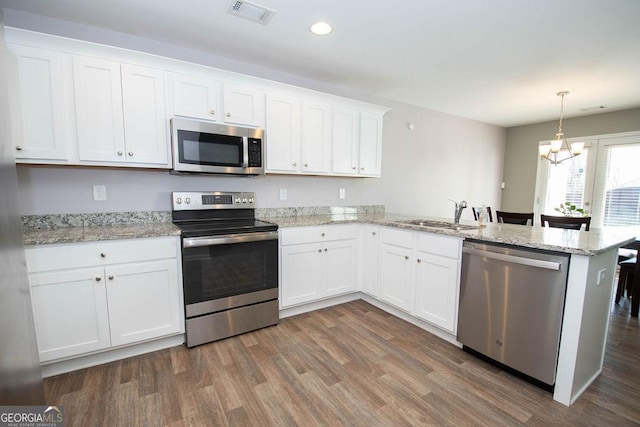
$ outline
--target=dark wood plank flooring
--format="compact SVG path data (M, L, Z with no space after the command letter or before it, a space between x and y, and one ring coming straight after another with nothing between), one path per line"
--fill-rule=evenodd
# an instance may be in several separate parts
M182 346L45 379L47 402L64 406L66 426L183 426L326 426L505 425L546 425L607 426L640 425L640 329L638 319L629 317L629 302L625 297L620 306L613 307L604 372L580 399L570 409L554 401L550 394L471 356L454 346L361 300L285 319L279 325L191 349Z

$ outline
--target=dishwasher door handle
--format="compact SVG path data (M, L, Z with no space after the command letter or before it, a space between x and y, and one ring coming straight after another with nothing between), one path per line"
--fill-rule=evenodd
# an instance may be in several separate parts
M482 250L463 246L462 252L467 254L476 255L492 259L528 266L552 270L560 270L561 266L561 263L557 262L534 259L521 257Z

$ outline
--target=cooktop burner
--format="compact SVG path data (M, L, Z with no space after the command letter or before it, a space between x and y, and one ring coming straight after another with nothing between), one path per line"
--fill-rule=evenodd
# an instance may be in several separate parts
M183 237L195 237L243 233L269 231L275 231L279 228L277 225L254 219L242 219L238 220L218 220L202 221L175 223L182 231Z

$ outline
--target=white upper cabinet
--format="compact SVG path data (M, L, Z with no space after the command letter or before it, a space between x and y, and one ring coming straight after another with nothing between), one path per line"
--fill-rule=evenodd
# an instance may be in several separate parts
M332 153L332 172L341 174L354 175L358 174L358 147L359 125L358 120L359 116L357 111L338 107L333 107L333 130Z
M264 128L265 116L265 95L264 91L230 84L224 84L224 94L223 98L224 114L224 119L225 123L236 124Z
M65 103L69 86L70 76L67 67L68 55L54 51L29 47L20 45L10 45L11 50L17 55L19 70L19 92L17 96L21 105L20 113L21 117L15 117L15 123L22 123L24 141L16 144L15 149L15 159L64 160L69 160L69 130L71 126L68 121L72 115Z
M209 79L193 76L181 74L173 74L173 88L174 110L175 115L183 116L216 121L220 120L221 114L219 106L220 86L220 82Z
M330 172L331 157L330 159L332 133L331 108L330 104L312 101L303 100L302 107L302 171L306 173L317 173L322 174Z
M300 171L301 125L301 99L296 97L269 93L266 99L266 172L278 172L283 173Z
M359 165L358 174L365 176L381 176L382 140L383 114L379 113L363 112L360 114L359 157Z
M120 69L120 63L93 58L76 56L73 60L75 94L79 152L79 160L93 161L124 162L125 155L124 126Z
M161 70L124 64L121 66L124 122L126 156L127 162L150 164L167 165L169 155L168 123L165 111L164 82L164 74Z
M162 71L149 68L130 65L95 58L76 56L73 63L78 139L79 161L96 162L125 163L132 166L137 165L169 168L168 143L168 123L164 106L164 79Z

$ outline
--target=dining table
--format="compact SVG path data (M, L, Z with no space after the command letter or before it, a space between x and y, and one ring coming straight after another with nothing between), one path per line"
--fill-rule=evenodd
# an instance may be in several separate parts
M634 270L632 287L631 296L631 310L630 315L637 318L639 316L640 306L640 263L637 262L638 256L636 256L636 262ZM640 238L636 238L635 241L622 247L628 249L632 249L640 251Z

